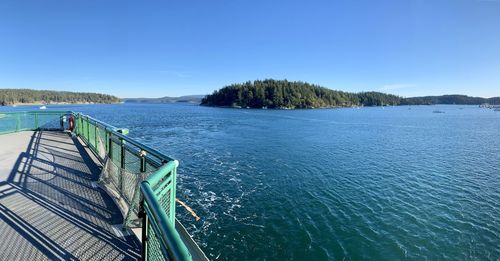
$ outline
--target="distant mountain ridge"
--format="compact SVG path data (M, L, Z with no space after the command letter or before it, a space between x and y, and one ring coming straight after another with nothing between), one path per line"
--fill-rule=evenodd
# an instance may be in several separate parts
M425 96L419 97L403 98L402 105L423 105L444 104L448 104L469 105L478 105L487 103L493 105L500 105L500 97L485 98L479 97L473 97L465 95L443 95L439 96Z
M158 98L125 98L122 100L126 103L166 103L185 102L196 103L200 103L201 101L206 95L185 95L187 96L171 97L167 97L169 96Z

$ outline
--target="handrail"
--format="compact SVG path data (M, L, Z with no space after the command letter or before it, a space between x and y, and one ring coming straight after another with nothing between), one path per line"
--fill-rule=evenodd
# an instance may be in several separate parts
M177 160L164 165L145 181L142 182L141 186L141 190L144 196L144 207L147 220L142 228L148 230L148 223L151 222L154 231L161 241L162 251L164 255L169 257L173 260L193 260L185 244L182 240L179 234L175 228L175 224L169 220L165 211L161 206L157 199L152 187L159 183L162 179L177 167L178 163ZM146 238L143 238L144 248L148 243L149 237L146 233Z
M72 111L54 110L41 110L39 111L35 110L32 110L28 111L16 111L4 112L0 112L0 114L13 114L26 113L30 113L47 114L52 114L69 113L67 114L73 113Z
M156 241L162 253L154 252L153 243L151 255L162 255L162 259L175 260L192 260L191 253L180 235L176 230L175 219L176 173L179 162L164 154L131 138L120 132L118 128L84 114L70 111L19 111L17 112L0 112L0 125L6 122L7 132L0 131L0 134L29 130L54 129L63 130L67 127L63 124L64 116L75 116L73 122L76 126L73 134L80 136L82 140L98 158L102 159L108 156L113 160L113 155L121 160L121 169L125 170L125 150L133 148L139 149L141 153L133 154L140 159L140 174L143 175L150 166L146 167L147 162L151 164L149 157L154 157L153 161L161 166L153 165L153 172L148 172L149 178L135 185L133 202L142 202L137 204L142 215L143 228L143 246L146 251L149 242ZM57 122L57 128L38 125L43 118L42 124L48 123L53 124ZM126 181L131 176L120 176L125 172L118 172L120 182ZM110 146L118 146L118 154L112 153L115 147ZM126 219L134 210L130 207ZM104 151L97 145L106 146ZM129 199L132 195L124 193ZM105 156L100 155L100 152L105 152ZM146 238L151 231L150 238ZM142 257L147 260L148 255ZM141 193L143 199L139 200ZM48 117L38 117L45 115ZM7 120L2 122L2 118ZM1 115L10 115L5 117Z
M127 142L133 145L141 148L146 151L150 154L156 157L165 161L166 162L171 161L175 160L174 159L162 153L157 150L152 148L137 141L119 132L118 133L118 128L108 124L84 114L78 113L81 117L85 117L86 118L90 121L102 126L103 127L107 130L108 130L115 136L126 141Z
M0 124L6 122L1 122L7 120L7 128L3 130L0 130L0 134L5 134L15 132L31 130L42 130L55 129L62 130L64 127L64 123L62 120L62 116L74 114L72 111L28 111L0 112ZM46 117L44 122L42 120L40 125L40 116L50 116L48 117L59 116L56 118L49 118L48 122ZM46 124L55 124L56 122L60 124L56 127L47 128ZM15 120L10 122L11 125L9 129L9 120ZM29 118L29 116L34 116L33 118ZM10 117L16 117L14 118L8 118Z

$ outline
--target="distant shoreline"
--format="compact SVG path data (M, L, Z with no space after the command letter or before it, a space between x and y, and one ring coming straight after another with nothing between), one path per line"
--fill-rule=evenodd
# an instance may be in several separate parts
M306 110L329 109L351 109L374 108L397 107L406 107L429 106L469 106L485 108L500 108L500 105L493 105L489 107L482 106L482 104L415 104L407 105L409 104L392 105L388 105L380 106L382 105L360 106L346 106L324 107L317 107L311 108L313 107L297 108L262 108L250 107L228 106L217 106L201 104L199 106L215 108L230 109L237 109L260 110Z
M299 81L276 80L272 79L265 79L232 84L215 91L211 94L202 99L201 104L207 106L227 108L283 109L298 109L368 107L377 106L422 105L445 104L468 105L500 105L500 97L483 98L457 94L436 96L408 97L403 97L395 95L373 91L367 92L348 92L331 89L317 85Z
M27 106L40 106L59 105L83 105L102 104L119 104L124 102L109 103L89 102L59 102L55 103L53 102L49 103L39 102L35 102L33 103L16 103L10 104L0 105L0 107L8 107Z

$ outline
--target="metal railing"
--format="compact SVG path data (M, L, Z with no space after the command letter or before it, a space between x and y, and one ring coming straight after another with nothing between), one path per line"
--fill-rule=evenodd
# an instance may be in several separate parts
M179 164L177 160L173 159L154 149L142 144L127 136L127 131L110 125L83 114L75 113L76 127L75 131L102 162L107 162L104 170L109 172L108 178L100 179L112 186L129 205L128 213L125 219L124 226L142 226L143 260L191 260L191 256L175 227L176 170ZM141 220L141 224L134 223Z
M130 206L124 222L124 226L133 226L135 221L139 221L138 227L142 225L142 234L143 260L191 260L192 256L175 227L176 172L179 162L158 151L128 137L126 129L120 129L83 114L67 111L29 111L27 112L10 112L0 113L0 134L30 130L68 130L70 118L74 121L73 133L80 137L101 162L105 164L103 172L109 172L104 181L101 173L101 181L113 187L122 199Z
M21 112L0 112L0 134L4 134L9 133L22 131L37 130L61 130L65 129L68 123L67 119L73 113L69 111L23 111Z
M139 200L139 184L163 165L174 160L160 152L136 141L125 135L129 132L125 129L120 129L83 114L77 113L75 115L76 128L75 131L95 154L101 162L106 163L104 170L104 176L101 176L101 181L112 187L130 207L125 224L127 226L133 226L133 219L137 219ZM175 209L169 209L168 211L175 215Z
M168 162L141 184L141 190L144 196L143 206L144 212L142 231L143 235L143 257L147 260L191 260L192 258L185 244L178 233L175 228L175 218L164 211L169 208L168 204L175 204L175 199L170 198L170 195L175 195L175 173L178 165L178 161Z

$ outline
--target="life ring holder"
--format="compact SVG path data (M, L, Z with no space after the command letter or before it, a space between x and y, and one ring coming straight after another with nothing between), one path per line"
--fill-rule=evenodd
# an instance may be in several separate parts
M73 132L75 125L74 116L72 115L70 115L68 121L69 126L68 127L68 131L69 129L72 133Z

